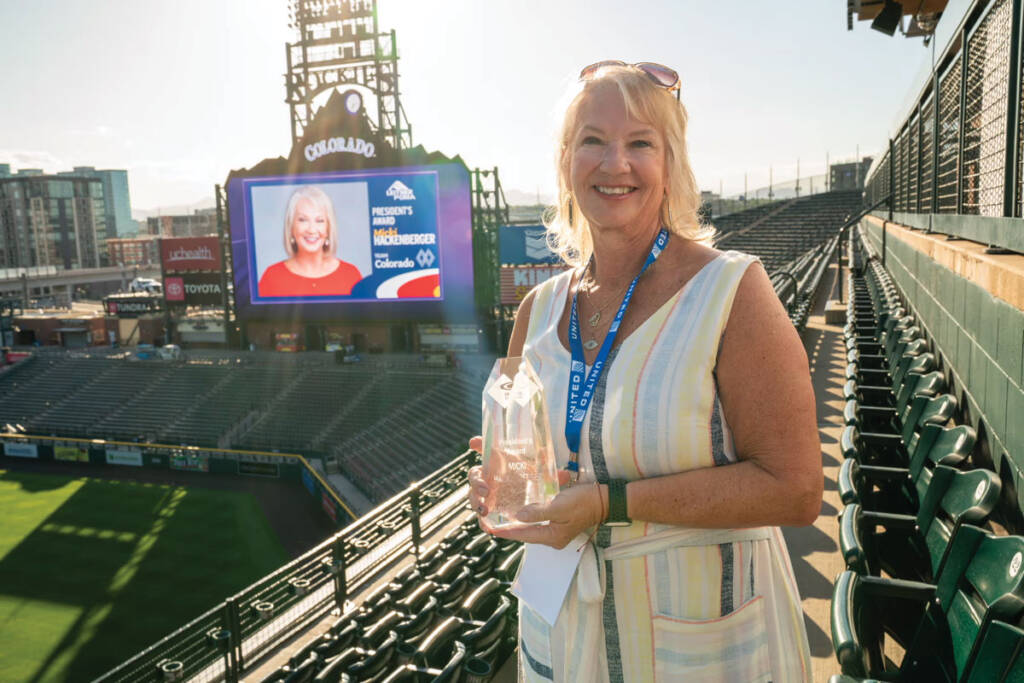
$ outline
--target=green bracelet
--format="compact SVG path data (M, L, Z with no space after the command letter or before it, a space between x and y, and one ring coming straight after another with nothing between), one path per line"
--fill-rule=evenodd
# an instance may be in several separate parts
M608 485L609 514L603 525L612 527L619 526L629 526L632 522L628 516L628 510L626 490L627 481L622 479L610 479Z

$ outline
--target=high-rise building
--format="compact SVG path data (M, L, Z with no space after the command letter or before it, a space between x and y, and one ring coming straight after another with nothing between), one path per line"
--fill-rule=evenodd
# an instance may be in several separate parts
M74 176L98 178L102 181L107 213L106 217L107 235L112 238L130 235L136 232L137 226L131 215L131 208L127 174L127 170L105 169L98 170L93 167L85 166L75 166L71 172L59 172L58 176Z
M97 177L48 175L37 169L23 169L12 175L4 164L0 174L0 268L51 266L67 269L102 267L108 264L108 257L104 242L107 236L106 217L107 211L102 180Z
M148 224L146 234L164 237L191 237L211 235L217 234L216 210L212 209L197 209L191 214L156 216L147 218Z

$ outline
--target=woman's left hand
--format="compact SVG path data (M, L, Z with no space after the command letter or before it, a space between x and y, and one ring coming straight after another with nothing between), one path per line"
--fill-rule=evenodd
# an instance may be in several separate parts
M545 505L536 504L524 507L516 516L519 521L532 523L548 520L548 524L507 529L484 529L495 536L523 542L544 544L559 549L566 547L577 535L604 521L602 513L607 506L601 499L607 492L593 483L582 483L562 490L551 502ZM569 473L559 470L559 485L566 486Z

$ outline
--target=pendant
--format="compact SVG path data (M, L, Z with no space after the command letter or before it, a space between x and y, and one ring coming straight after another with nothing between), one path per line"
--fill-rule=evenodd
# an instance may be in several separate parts
M588 350L592 350L598 347L598 341L591 339L583 343L584 349Z
M601 312L597 310L588 320L588 322L591 327L596 327L599 322L601 318Z

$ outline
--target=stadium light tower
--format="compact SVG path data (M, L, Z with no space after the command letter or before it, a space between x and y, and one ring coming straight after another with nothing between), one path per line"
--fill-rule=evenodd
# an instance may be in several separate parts
M334 90L356 86L366 89L376 101L377 114L375 124L381 136L385 137L397 149L412 147L411 128L401 106L398 83L398 59L395 32L379 32L376 0L289 0L289 26L297 32L297 42L287 44L286 102L290 105L292 140L298 141L313 118L315 99Z

